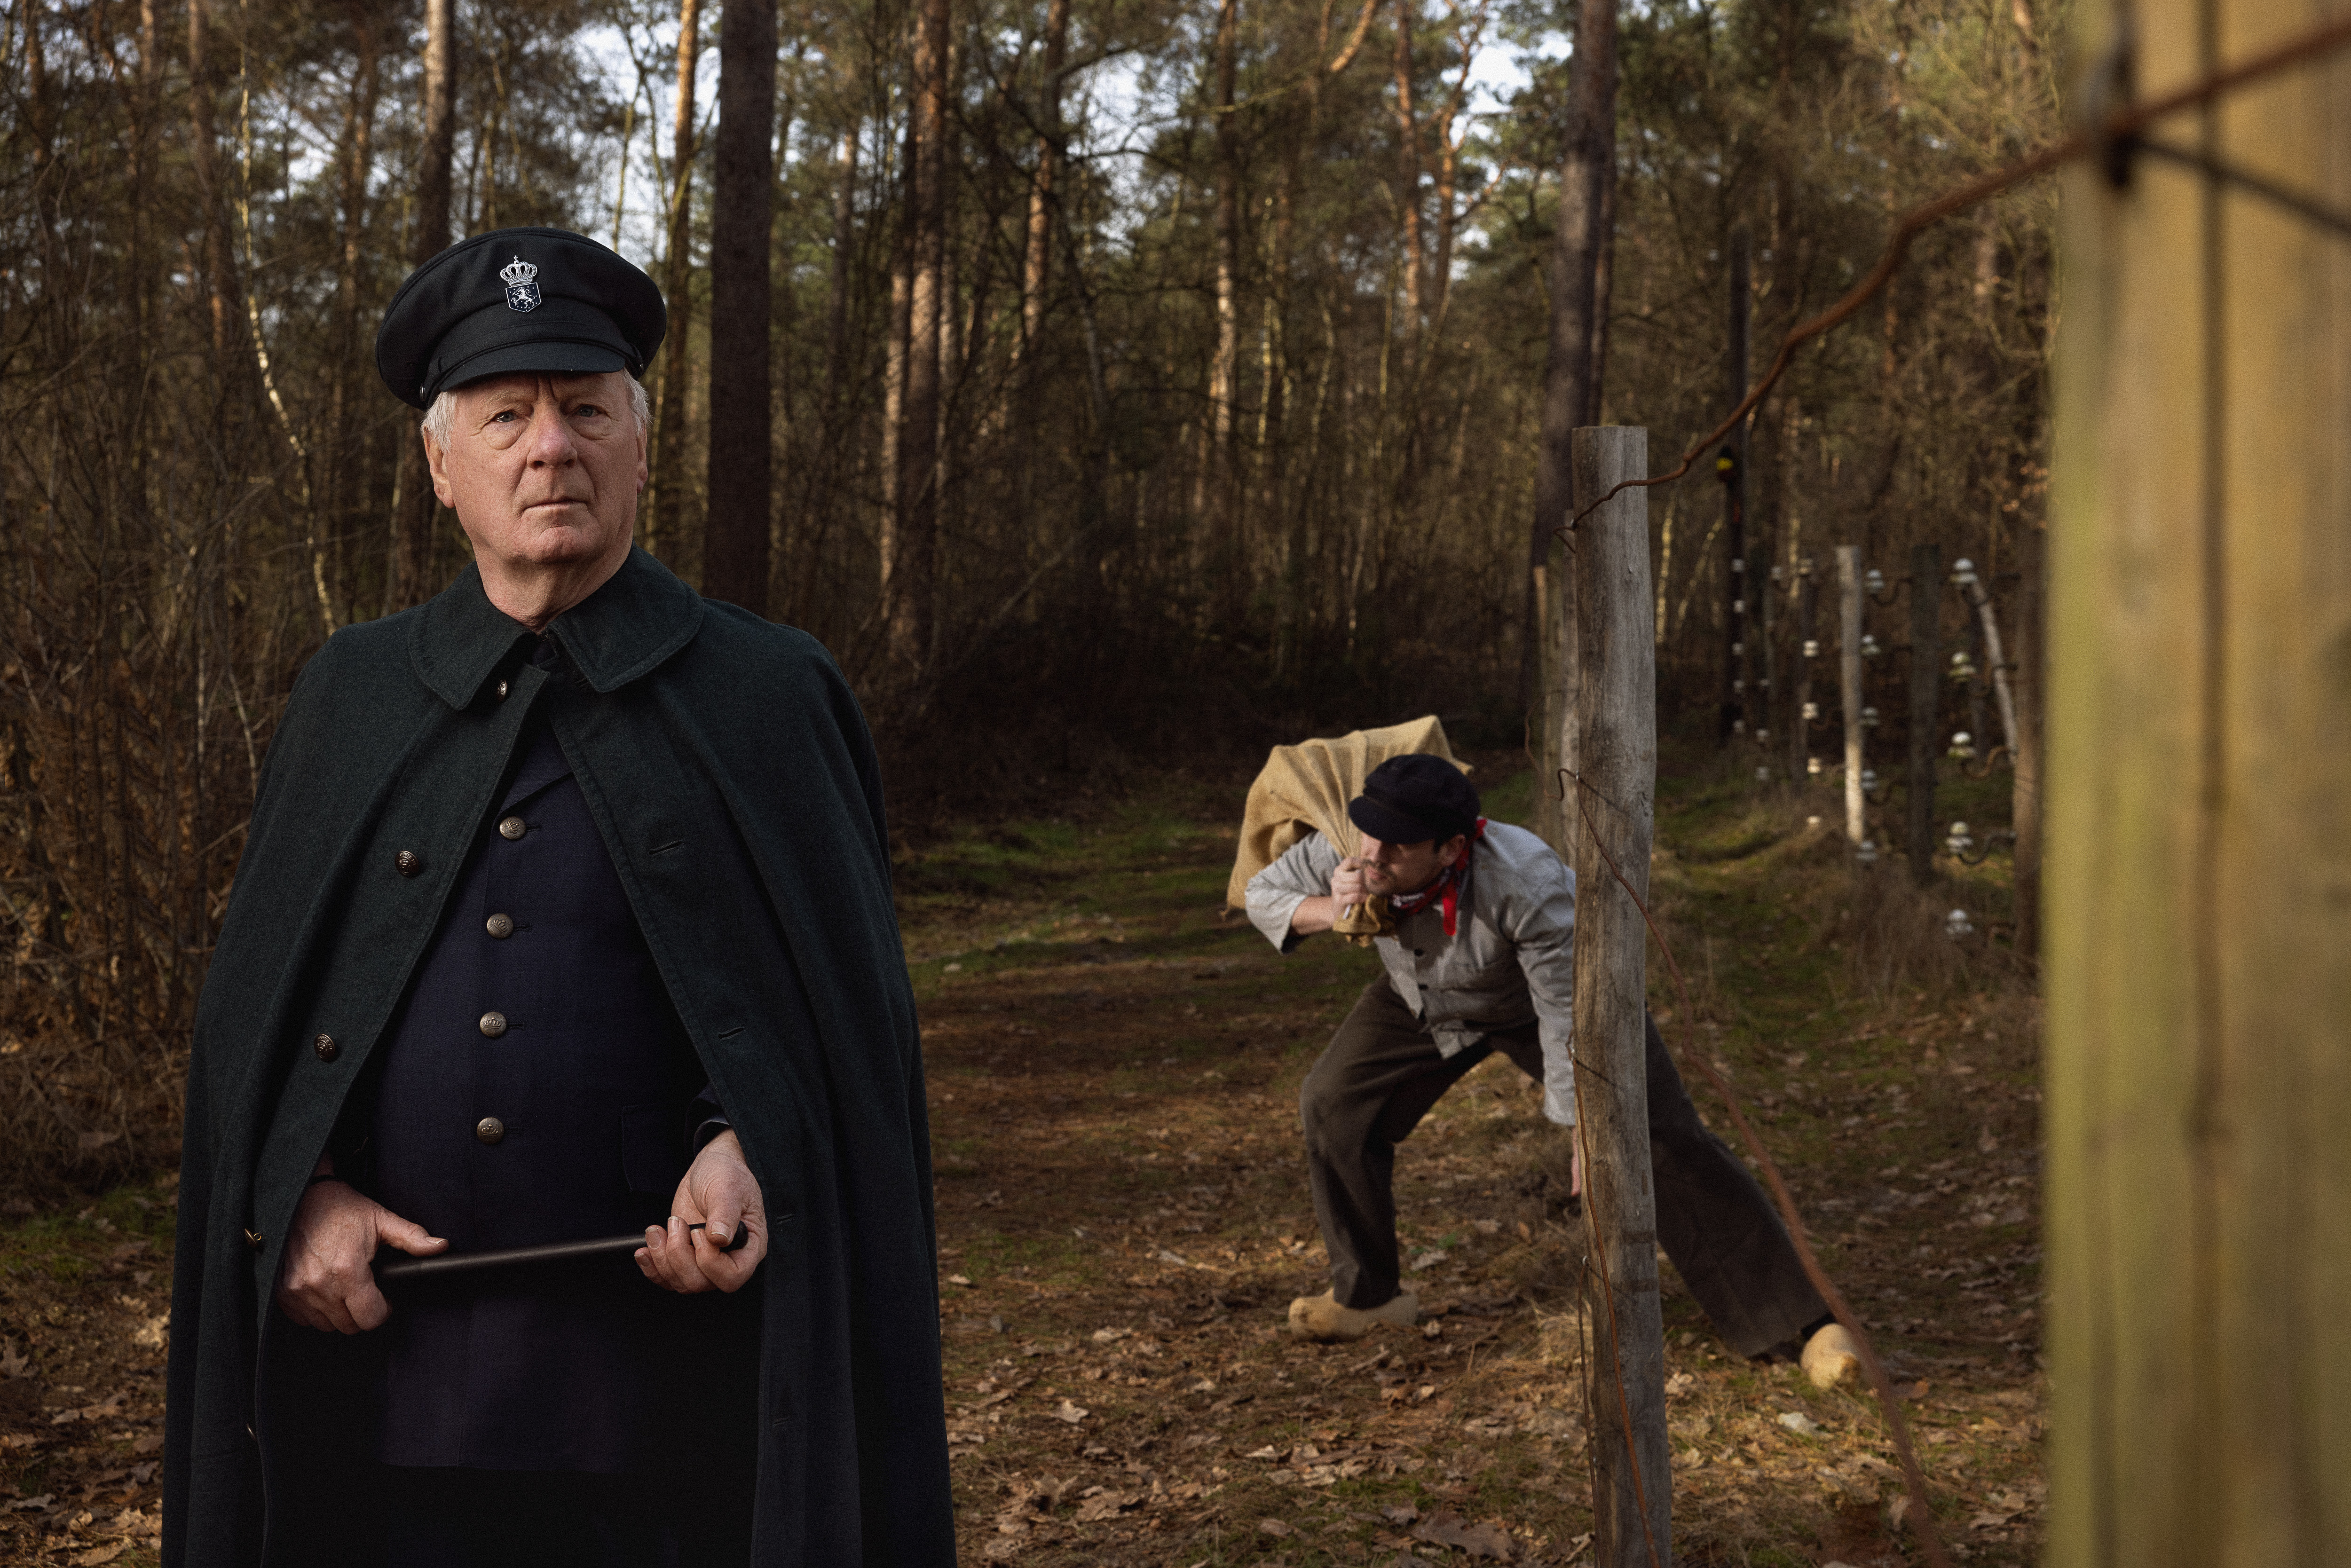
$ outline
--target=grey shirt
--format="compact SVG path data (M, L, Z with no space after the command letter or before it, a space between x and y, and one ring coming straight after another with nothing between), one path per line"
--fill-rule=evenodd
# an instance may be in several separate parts
M1448 1057L1496 1030L1536 1023L1543 1055L1546 1114L1556 1123L1573 1124L1574 1100L1572 1060L1574 899L1575 874L1541 838L1522 828L1492 822L1471 855L1457 905L1456 936L1447 936L1438 905L1398 918L1396 935L1374 941L1394 989L1432 1034L1442 1055ZM1290 928L1294 912L1305 898L1326 895L1343 857L1321 833L1311 832L1249 882L1246 908L1253 925L1285 953L1302 939Z

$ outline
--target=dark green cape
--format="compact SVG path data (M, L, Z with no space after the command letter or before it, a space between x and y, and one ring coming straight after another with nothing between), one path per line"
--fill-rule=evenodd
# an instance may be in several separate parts
M292 1216L347 1095L384 1032L534 707L548 710L679 1014L759 1178L774 1230L761 1281L761 1357L716 1374L757 1382L757 1563L812 1565L952 1563L955 1550L942 1400L931 1176L916 1022L890 893L887 836L874 756L856 703L827 653L809 636L697 596L642 550L610 582L549 626L574 674L550 674L520 659L529 633L488 603L475 569L424 607L338 632L302 672L273 743L194 1030L183 1160L167 1415L164 1561L201 1568L307 1559L359 1518L345 1504L369 1435L337 1430L358 1341L309 1333L276 1312L269 1296ZM785 1038L777 977L798 974L819 1037ZM342 1046L329 1062L310 1048L322 1032ZM423 859L413 878L393 868L402 850Z

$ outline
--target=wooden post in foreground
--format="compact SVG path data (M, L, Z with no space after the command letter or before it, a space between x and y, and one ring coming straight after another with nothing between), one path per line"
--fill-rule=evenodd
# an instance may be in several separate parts
M1573 536L1577 664L1574 714L1582 779L1567 809L1591 821L1578 845L1573 982L1578 1135L1585 1161L1583 1207L1592 1254L1586 1289L1591 1336L1591 1442L1594 1463L1595 1562L1599 1568L1671 1568L1671 1474L1667 1427L1654 1190L1646 1091L1646 926L1640 908L1615 878L1619 872L1644 902L1647 898L1656 759L1654 622L1646 487L1625 491L1584 518ZM1637 427L1579 428L1572 440L1575 496L1596 498L1623 480L1646 475L1646 432Z
M2069 171L2060 211L2066 306L2058 338L2050 553L2046 975L2051 1509L2043 1562L2055 1568L2230 1568L2351 1563L2351 256L2343 239L2270 197L2143 155L2118 190L2090 162ZM2336 51L2167 122L2159 135L2338 212L2351 202L2351 57ZM2092 0L2074 13L2084 60L2130 37L2142 100L2260 54L2338 14L2316 0Z
M1849 842L1857 847L1865 838L1864 759L1862 631L1864 590L1858 546L1843 545L1835 548L1840 601L1840 664L1844 745L1844 798L1845 806L1845 831Z

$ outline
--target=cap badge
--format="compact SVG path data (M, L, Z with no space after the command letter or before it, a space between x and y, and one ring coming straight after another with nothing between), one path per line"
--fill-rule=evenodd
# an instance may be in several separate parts
M508 266L501 269L499 275L506 286L506 301L509 309L526 314L542 304L541 293L535 280L539 268L517 256Z

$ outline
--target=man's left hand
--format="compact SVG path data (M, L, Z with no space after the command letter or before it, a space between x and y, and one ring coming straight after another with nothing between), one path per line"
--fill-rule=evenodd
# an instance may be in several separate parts
M745 1160L737 1134L726 1129L704 1147L677 1187L666 1228L648 1227L645 1245L633 1257L647 1279L675 1292L735 1291L749 1281L768 1250L768 1224L758 1183ZM740 1228L750 1235L737 1251L724 1249Z

